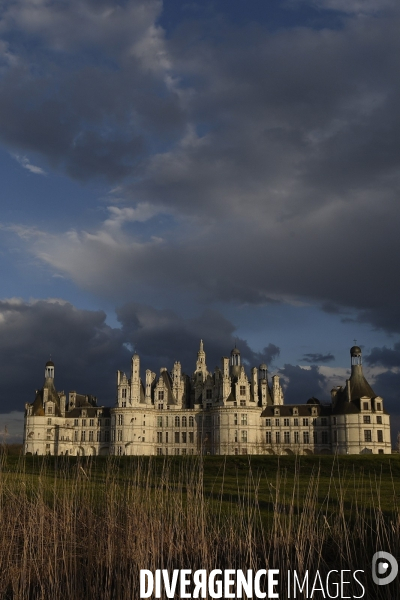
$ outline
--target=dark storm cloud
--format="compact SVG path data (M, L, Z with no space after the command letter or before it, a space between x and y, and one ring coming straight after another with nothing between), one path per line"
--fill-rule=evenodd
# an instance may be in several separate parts
M257 366L263 362L269 364L280 354L280 349L270 342L261 352L254 352L245 340L234 335L235 326L216 310L207 309L199 317L186 319L171 310L160 310L135 303L130 303L117 310L117 316L122 325L125 340L132 344L142 358L142 364L147 368L158 369L162 367L171 368L176 359L182 363L183 368L188 375L194 370L200 339L204 340L208 368L212 371L215 366L220 366L222 356L228 356L236 344L241 353L242 359L249 367Z
M125 203L147 202L176 218L176 227L141 245L122 230L113 233L100 225L87 235L79 231L62 239L47 238L32 246L38 256L92 291L129 299L140 284L154 290L160 284L177 293L190 290L196 298L254 304L285 298L304 298L340 312L353 311L355 318L392 331L400 331L398 271L400 267L399 237L400 213L398 209L400 134L399 70L400 66L399 11L397 4L385 2L385 12L376 11L377 3L344 2L327 0L310 4L341 11L341 27L318 29L302 27L270 31L261 24L237 27L221 19L217 23L185 22L167 37L157 24L162 8L161 2L92 2L81 0L61 4L20 0L4 4L1 31L7 45L2 47L3 68L0 86L0 137L11 146L40 152L54 165L83 180L102 174L124 186Z
M67 302L43 300L29 303L18 300L0 301L0 413L23 410L25 402L33 402L35 390L43 385L44 366L50 355L56 366L55 381L57 389L97 395L100 404L113 405L115 396L116 370L120 369L130 374L130 359L133 348L140 354L142 375L147 368L157 370L165 366L169 371L176 360L180 360L186 373L190 374L194 371L200 339L204 339L208 368L212 371L220 362L222 356L228 355L236 343L246 364L257 367L260 362L270 361L279 354L279 348L271 343L260 353L253 351L245 340L234 336L235 326L216 311L208 310L196 318L185 319L172 312L135 304L126 305L120 308L117 315L122 325L122 329L109 327L105 322L106 316L102 311L79 310Z
M383 348L375 347L370 351L369 355L365 356L364 360L368 365L373 366L383 366L389 369L393 367L400 368L400 343L395 343L393 348L381 347Z
M298 360L302 361L307 362L311 364L320 363L324 363L329 362L335 360L335 358L333 354L329 353L325 354L317 353L307 353L303 355L303 357Z
M80 393L90 393L98 396L99 402L109 404L113 402L115 391L115 372L120 363L129 362L129 354L122 344L123 340L120 330L110 328L105 322L106 315L101 311L91 311L79 310L67 303L53 301L38 301L31 304L13 300L0 302L0 349L1 413L13 410L23 410L25 402L33 402L35 390L43 386L44 366L50 355L56 366L56 385L58 390L65 389L67 392L74 389Z
M279 372L288 382L284 389L285 403L289 404L304 403L311 397L316 397L321 401L326 402L330 400L326 392L327 378L319 371L319 367L314 365L306 369L286 363Z

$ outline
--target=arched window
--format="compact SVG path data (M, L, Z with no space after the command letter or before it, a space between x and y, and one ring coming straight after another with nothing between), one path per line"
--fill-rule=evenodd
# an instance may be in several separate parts
M177 416L175 418L175 427L179 427L180 425L180 418L181 417Z
M188 417L184 416L182 418L182 427L187 427L187 418Z

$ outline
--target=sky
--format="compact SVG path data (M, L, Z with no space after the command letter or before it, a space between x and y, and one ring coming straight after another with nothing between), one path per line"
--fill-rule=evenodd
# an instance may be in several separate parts
M210 370L237 344L247 369L267 361L270 373L281 375L287 402L306 402L312 395L328 403L332 386L344 385L350 366L349 348L356 342L363 350L364 373L392 416L393 442L400 427L399 191L400 187L400 4L395 0L60 0L2 0L0 12L0 428L8 441L21 441L24 405L43 384L44 364L52 356L57 390L96 394L100 405L114 405L117 368L129 372L132 351L140 353L142 370L168 368L178 359L188 375L193 371L200 338L204 340Z

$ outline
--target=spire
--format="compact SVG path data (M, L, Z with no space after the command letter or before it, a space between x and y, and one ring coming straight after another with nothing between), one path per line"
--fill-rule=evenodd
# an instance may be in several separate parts
M206 358L206 354L204 350L204 346L202 338L200 341L199 350L197 354L196 368L196 372L200 372L203 373L204 379L207 375Z

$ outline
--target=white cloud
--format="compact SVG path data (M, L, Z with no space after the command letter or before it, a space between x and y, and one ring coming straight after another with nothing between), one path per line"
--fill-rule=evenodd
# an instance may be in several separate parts
M24 156L17 154L11 154L12 157L24 168L32 173L40 175L46 175L46 171L40 167L37 166L30 163L30 160L25 156Z

